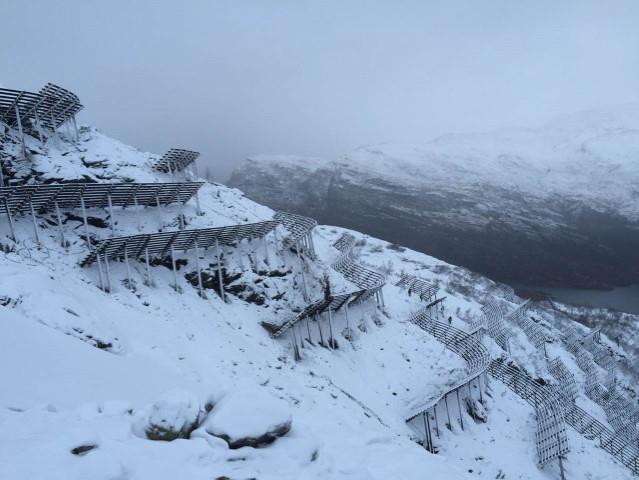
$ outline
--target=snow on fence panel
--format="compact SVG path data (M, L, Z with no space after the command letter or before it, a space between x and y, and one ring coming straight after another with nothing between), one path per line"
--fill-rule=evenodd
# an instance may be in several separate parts
M357 240L352 235L345 233L334 243L334 247L342 252L337 261L333 263L332 268L354 284L363 289L373 292L380 291L386 282L385 276L380 273L367 268L354 261L353 249Z
M606 387L602 384L600 371L601 363L597 363L593 358L593 354L587 351L584 347L596 339L598 330L583 338L574 327L569 327L563 334L562 339L568 350L575 355L576 362L586 377L585 392L588 397L602 407L610 424L619 436L635 443L639 440L639 432L636 425L639 420L639 409L636 405L625 398L620 392L616 391L614 368L614 364L604 363L611 368L607 372Z
M507 317L507 319L513 322L521 328L534 346L540 350L548 340L547 336L542 327L537 323L528 315L528 311L530 304L529 299L514 309Z
M334 247L343 252L337 262L339 269L332 267L350 281L356 284L360 289L354 291L329 296L321 300L313 302L307 305L298 313L292 315L279 325L262 321L262 326L269 332L272 338L277 338L289 329L292 333L292 342L296 358L300 358L299 345L304 345L302 340L303 332L296 332L296 326L305 321L307 340L312 343L310 320L317 320L317 326L321 344L326 344L319 320L322 314L326 313L329 327L328 338L328 345L333 347L335 343L332 326L332 314L344 308L346 315L347 329L350 329L349 322L349 306L362 303L380 292L385 283L385 276L356 264L352 258L352 249L356 239L349 234L345 234L334 243ZM291 231L300 233L311 229L314 222L309 222L307 218L286 214L284 226ZM298 219L302 222L302 225L292 226ZM347 261L341 261L345 255L349 257ZM379 305L382 295L378 295L378 303ZM284 218L276 214L275 218Z
M269 332L272 338L277 338L290 328L302 320L306 320L306 326L308 330L308 337L311 338L309 320L314 319L318 316L330 311L331 314L340 310L346 305L353 305L362 302L367 291L365 290L336 295L332 295L327 298L312 303L304 307L302 311L293 315L281 324L275 324L266 322L262 322L263 327ZM323 336L320 329L320 337Z
M413 292L419 295L420 300L430 302L437 294L437 287L426 281L416 276L407 274L401 274L399 281L394 285L406 290L410 296Z
M173 232L166 232L117 237L112 238L101 241L94 250L81 261L81 266L85 267L100 259L107 259L119 260L125 258L137 259L145 255L161 257L167 255L173 250L188 250L196 248L206 249L218 245L235 245L239 240L247 239L262 238L275 229L279 222L272 220L255 223L187 230L180 230Z
M560 459L570 450L566 431L562 406L561 396L554 388L537 383L515 364L508 362L503 358L490 361L489 371L491 375L501 381L535 408L537 419L536 446L538 463L542 465L555 459Z
M187 203L204 183L200 182L187 182L185 183L72 183L37 185L29 185L9 187L0 187L0 201L4 208L0 211L6 215L27 214L33 211L42 213L59 208L75 209L84 206L84 208L95 208L141 206L164 206L174 203Z
M574 401L578 394L578 388L574 376L561 360L559 357L557 357L548 363L548 369L550 373L558 382L564 396L573 401Z
M63 88L48 82L38 93L0 88L0 122L4 123L11 128L16 128L22 133L27 133L39 137L42 129L54 131L77 114L83 107L75 94Z
M618 434L612 431L596 419L572 402L564 401L564 410L566 422L578 432L588 438L598 438L600 447L619 460L635 474L639 474L639 450L635 442L629 441Z
M199 156L199 152L181 149L172 148L167 152L153 165L153 169L165 173L171 173L181 171L183 170L193 163Z
M317 226L317 221L314 219L290 213L277 211L273 218L278 221L291 233L284 241L284 246L287 248L295 247L297 251L304 253L311 258L316 257L312 233L313 229Z
M475 337L463 331L444 323L433 320L428 311L428 307L424 307L410 316L409 321L429 333L449 349L461 357L467 363L466 376L442 394L429 399L424 403L412 408L407 417L408 422L428 411L448 395L471 383L486 372L490 363L490 354L484 345Z
M471 325L471 330L474 331L482 327L494 341L505 351L509 351L509 347L508 343L509 339L512 335L505 325L505 318L507 311L505 304L501 301L488 301L481 309L484 315L476 322Z
M597 328L590 332L585 338L582 343L585 348L592 353L594 361L603 368L608 371L614 372L616 368L615 360L611 349L601 342L600 333L601 335L601 329Z

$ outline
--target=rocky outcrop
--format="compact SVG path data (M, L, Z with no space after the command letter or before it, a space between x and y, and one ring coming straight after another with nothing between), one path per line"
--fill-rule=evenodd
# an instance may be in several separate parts
M223 439L232 450L243 447L262 447L272 443L279 437L286 435L291 429L292 419L288 405L283 401L259 390L239 390L225 396L213 409L200 429L207 434Z

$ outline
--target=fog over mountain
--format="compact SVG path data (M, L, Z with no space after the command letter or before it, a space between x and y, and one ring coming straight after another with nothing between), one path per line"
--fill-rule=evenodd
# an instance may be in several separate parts
M606 287L639 283L639 104L582 112L557 118L538 128L498 130L486 133L445 135L421 145L387 144L361 147L334 161L287 156L260 155L249 159L234 172L230 182L251 197L272 207L315 216L322 222L356 229L427 252L506 282L533 285L589 287Z

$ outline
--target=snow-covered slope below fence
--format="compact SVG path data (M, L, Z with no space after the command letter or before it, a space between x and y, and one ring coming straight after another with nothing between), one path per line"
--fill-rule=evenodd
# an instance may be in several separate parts
M407 320L421 305L418 299L392 285L401 271L416 274L437 285L446 299L443 317L462 330L480 314L481 303L489 296L513 301L512 291L479 275L428 256L357 233L359 261L384 272L390 281L384 289L385 310L367 304L351 308L353 339L344 338L345 316L336 314L333 323L338 349L306 344L301 361L294 361L288 338L272 340L259 322L278 320L305 306L301 285L306 282L311 300L321 298L326 274L334 294L354 287L329 267L340 253L331 245L346 230L322 225L315 230L317 260L309 261L303 277L300 261L292 251L281 248L282 227L265 242L257 241L237 249L224 248L226 304L214 289L215 261L211 252L201 252L207 298L202 298L187 277L194 267L194 252L179 252L178 294L170 268L161 263L151 267L154 286L144 285L144 264L132 262L133 289L125 288L126 268L122 262L111 262L112 294L99 290L96 266L81 269L77 263L86 253L82 220L77 213L63 217L68 248L61 248L53 214L38 216L41 245L35 244L31 217L16 217L17 244L9 240L6 218L0 217L2 252L0 256L0 390L0 478L61 480L154 479L384 479L557 478L556 465L537 469L534 451L535 420L533 410L498 382L490 380L487 390L487 424L463 412L464 430L455 422L435 441L440 453L432 455L416 442L420 437L404 420L412 402L441 392L464 377L464 361ZM175 178L150 170L149 155L108 138L93 129L82 129L79 147L63 141L29 145L31 161L11 159L11 168L17 180L171 181ZM179 213L184 213L188 228L229 225L271 219L273 212L225 186L208 184L198 192L203 215L197 215L195 204L143 209L141 231L176 230ZM568 478L630 479L630 472L595 445L571 432L572 450L565 462ZM550 380L543 356L521 334L513 339L513 355L532 375ZM229 437L245 435L271 444L231 449L217 433L227 429ZM116 211L118 236L138 233L134 211ZM102 239L110 236L108 213L95 208L88 216L105 221L90 226L90 234ZM175 433L179 438L169 442L147 439L148 431L157 436ZM552 329L552 311L538 312ZM570 360L570 355L557 343L552 347ZM484 340L494 354L501 353L492 341ZM229 407L234 395L242 395L243 401ZM255 404L249 415L244 414L253 399ZM227 427L237 416L237 429Z

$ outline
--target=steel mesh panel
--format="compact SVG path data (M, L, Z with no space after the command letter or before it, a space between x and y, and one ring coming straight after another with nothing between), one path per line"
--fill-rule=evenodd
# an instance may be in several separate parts
M352 249L355 243L355 238L350 235L346 234L333 244L342 254L333 268L361 288L349 293L328 296L330 297L309 304L301 311L291 316L283 324L277 324L262 322L263 326L269 331L271 337L275 338L280 336L291 327L302 320L309 318L327 311L337 311L346 304L357 304L367 300L383 287L385 279L382 275L359 265L355 264L352 258ZM299 234L298 238L302 236L301 232L306 228L310 229L313 222L304 221L305 226L294 227ZM287 222L295 223L297 219L291 214L285 214ZM349 256L348 260L343 260L345 256Z
M35 211L43 213L53 209L56 202L60 208L73 209L80 208L82 198L86 208L106 208L109 204L109 195L113 206L126 207L134 205L145 206L157 206L158 203L163 206L173 203L187 203L204 183L200 182L182 183L73 183L38 185L30 185L10 187L0 187L0 206L5 207L5 201L11 215L30 213L30 206L32 202ZM0 208L0 213L6 214L5 208Z
M153 169L161 172L168 173L182 171L195 161L200 156L199 152L181 149L172 148L167 152L153 165Z
M407 291L411 294L414 292L419 295L420 300L428 301L437 294L437 288L430 283L414 275L402 274L399 280L395 285Z
M38 129L41 128L53 131L80 111L83 107L75 94L63 88L48 82L39 92L35 93L24 91L0 88L0 121L13 128L17 128L21 122L24 132L36 136L40 135ZM21 119L18 123L18 115Z
M561 360L558 356L556 358L549 362L548 367L550 373L558 382L564 396L573 401L578 395L578 388L574 376Z
M126 253L129 258L140 258L146 250L152 256L161 257L167 255L171 248L178 250L189 250L195 248L206 249L218 243L222 245L234 245L239 241L245 239L261 238L268 234L277 226L278 222L271 220L261 222L223 227L217 227L146 234L110 238L100 242L94 250L79 263L82 267L92 264L96 259L98 255L114 260L123 259Z
M373 290L381 288L386 282L384 275L365 267L354 261L353 249L357 239L351 235L345 233L334 243L334 247L342 253L331 267L336 271L341 274L347 279L362 289L369 290Z
M512 362L507 362L503 357L490 361L489 372L535 408L537 420L537 428L535 440L538 464L542 465L564 455L570 451L564 419L563 401L561 396L556 389L536 382Z
M472 330L476 330L482 327L492 339L504 350L508 351L508 340L513 334L506 328L505 321L505 317L507 313L507 309L506 305L503 301L495 300L491 300L481 307L483 314L482 318L470 325Z
M475 337L446 323L433 320L428 313L428 308L424 307L410 316L409 321L432 335L448 349L460 356L466 363L466 376L440 395L429 399L424 403L413 407L406 417L408 422L429 409L446 395L465 385L486 372L490 363L490 354L484 345Z
M528 310L530 305L529 301L526 301L509 314L508 314L507 319L513 322L523 330L527 337L536 348L542 348L544 344L548 341L548 337L541 325L532 320L528 314Z
M284 212L277 211L273 218L278 221L289 231L290 235L285 239L283 243L286 248L288 248L294 245L303 237L311 232L317 225L317 221L311 218L295 214Z

